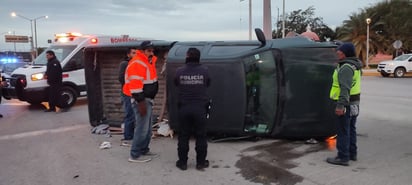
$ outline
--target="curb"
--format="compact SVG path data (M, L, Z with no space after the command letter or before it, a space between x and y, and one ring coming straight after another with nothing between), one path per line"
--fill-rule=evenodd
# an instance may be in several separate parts
M379 72L375 71L362 71L362 76L381 76Z

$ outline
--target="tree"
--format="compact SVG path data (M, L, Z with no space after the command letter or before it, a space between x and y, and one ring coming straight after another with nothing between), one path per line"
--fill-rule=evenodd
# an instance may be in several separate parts
M392 44L395 40L401 40L404 44L404 48L408 48L411 49L412 45L411 41L412 39L412 22L409 17L412 10L412 6L408 0L393 0L389 2L380 2L373 6L362 9L359 13L355 13L349 16L349 19L344 21L342 26L338 27L336 31L339 40L352 42L356 48L356 54L364 63L366 60L366 54L367 28L366 19L370 17L371 21L369 35L370 54L372 55L380 52L388 54L392 53L393 49Z
M300 9L298 10L293 11L289 14L286 15L285 24L285 34L292 31L293 32L300 33L298 34L305 32L308 25L312 28L312 31L316 33L320 37L321 41L325 41L328 38L332 40L336 39L336 35L334 31L325 24L323 22L323 18L319 17L315 17L315 9L312 5L305 10ZM275 38L280 38L282 34L282 29L278 29L272 32ZM278 27L276 28L281 28L282 22L283 21L279 21L276 26Z

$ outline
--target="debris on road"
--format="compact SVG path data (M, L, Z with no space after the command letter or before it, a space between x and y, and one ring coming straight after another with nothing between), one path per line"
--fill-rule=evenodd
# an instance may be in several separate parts
M111 143L107 141L105 141L101 143L99 147L101 149L110 149L111 147Z

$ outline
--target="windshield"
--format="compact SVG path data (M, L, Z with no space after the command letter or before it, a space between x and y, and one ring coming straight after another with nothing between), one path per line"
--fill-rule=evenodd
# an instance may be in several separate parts
M25 65L26 65L26 63L20 62L16 63L6 63L1 66L0 67L0 71L2 71L2 72L10 75L14 70Z
M33 65L46 65L47 63L46 55L46 51L50 50L54 52L58 60L61 62L76 48L76 45L67 45L63 46L59 45L60 46L52 46L48 48L43 52L33 61Z
M409 59L412 55L402 55L397 57L393 60L398 61L404 61Z

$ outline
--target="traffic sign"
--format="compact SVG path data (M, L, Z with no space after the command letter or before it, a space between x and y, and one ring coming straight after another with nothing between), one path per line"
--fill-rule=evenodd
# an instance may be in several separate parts
M397 40L392 44L395 49L400 49L401 48L403 43L401 42L403 41Z
M12 35L5 35L5 42L23 43L27 43L29 42L29 38L28 36Z

